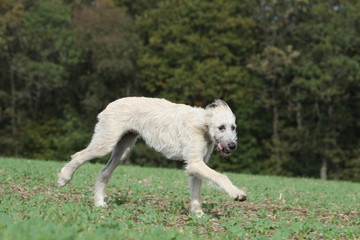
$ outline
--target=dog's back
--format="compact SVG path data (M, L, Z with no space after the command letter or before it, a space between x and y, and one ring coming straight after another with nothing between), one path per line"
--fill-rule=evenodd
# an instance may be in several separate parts
M168 159L184 159L183 153L184 145L189 144L189 139L194 133L194 131L201 131L205 125L205 110L201 108L196 108L186 105L173 103L164 99L140 97L128 97L120 99L109 104L104 111L98 115L99 120L99 124L103 130L104 126L112 126L112 131L118 131L124 134L127 132L133 132L139 134L145 140L148 145L152 147L157 151L163 153ZM114 129L115 125L118 129Z

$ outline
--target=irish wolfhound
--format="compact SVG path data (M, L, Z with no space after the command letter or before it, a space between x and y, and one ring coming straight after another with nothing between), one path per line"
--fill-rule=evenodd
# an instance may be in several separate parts
M114 170L126 157L130 150L134 145L138 136L142 136L146 143L157 151L163 153L168 159L183 159L186 164L186 172L190 177L191 201L191 212L198 215L202 215L201 185L203 178L210 181L224 191L233 199L239 201L246 201L246 194L231 183L228 177L213 170L206 165L215 146L224 155L229 155L231 151L236 149L237 143L235 116L227 104L221 100L217 100L204 109L185 105L172 103L163 99L139 97L130 97L117 100L111 103L98 115L98 119L92 139L87 148L72 155L71 160L64 166L59 174L58 184L61 188L70 181L75 171L83 164L91 159L101 157L112 151L112 155L106 166L101 170L95 186L95 194L94 198L96 206L105 206L105 189Z

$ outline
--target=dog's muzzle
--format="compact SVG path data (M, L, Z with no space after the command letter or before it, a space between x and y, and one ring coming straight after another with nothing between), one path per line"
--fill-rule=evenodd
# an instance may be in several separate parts
M226 156L230 155L231 151L235 150L237 146L235 142L232 142L227 145L228 146L223 146L219 141L217 144L217 148L222 154Z
M230 150L235 150L237 146L236 143L232 142L228 145L228 146Z

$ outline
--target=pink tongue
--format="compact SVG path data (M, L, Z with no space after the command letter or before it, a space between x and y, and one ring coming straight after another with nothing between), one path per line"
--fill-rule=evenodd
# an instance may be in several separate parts
M222 147L221 143L217 143L219 144L217 145L220 150L222 151L223 149L223 145Z

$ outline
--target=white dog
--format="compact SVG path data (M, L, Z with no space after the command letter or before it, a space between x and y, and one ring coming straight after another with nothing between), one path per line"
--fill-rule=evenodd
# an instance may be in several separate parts
M106 166L101 170L95 186L95 194L94 198L96 206L105 206L105 189L114 170L126 157L140 134L147 144L163 154L170 159L183 159L186 164L186 172L190 177L191 201L191 212L198 215L202 215L201 185L203 179L207 179L224 191L233 199L239 201L246 201L246 193L234 186L226 176L218 173L206 165L215 146L224 155L229 155L232 150L236 149L236 129L235 116L227 104L221 100L217 100L203 109L180 104L175 104L163 99L139 97L130 97L117 100L109 104L104 111L98 115L98 120L92 140L87 148L73 155L70 162L65 165L59 174L58 184L61 188L70 181L75 171L84 163L94 158L101 157L112 151L112 155Z

